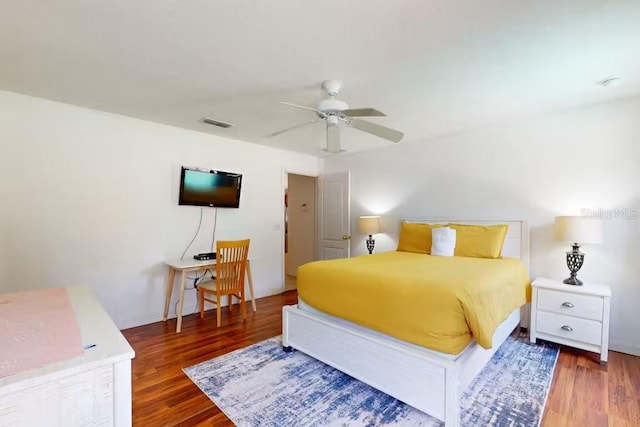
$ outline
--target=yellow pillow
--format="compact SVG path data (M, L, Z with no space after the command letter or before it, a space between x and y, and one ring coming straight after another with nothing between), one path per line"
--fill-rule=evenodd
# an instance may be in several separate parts
M458 256L484 258L500 258L505 239L508 229L508 225L493 225L489 226L456 224L448 224L448 226L456 230L456 245L454 255Z
M399 236L399 241L397 251L413 252L417 253L430 254L432 241L431 229L446 226L442 224L410 223L402 220Z

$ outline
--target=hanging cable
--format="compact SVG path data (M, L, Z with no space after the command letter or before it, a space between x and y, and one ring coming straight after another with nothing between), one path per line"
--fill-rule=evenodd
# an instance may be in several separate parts
M214 251L215 237L217 222L217 208L214 208L214 221L212 237L211 246L211 252L213 252Z
M180 260L184 260L183 259L187 251L191 246L195 240L200 230L202 222L203 214L203 208L200 208L200 217L197 229L195 234L190 242L184 250L181 256Z

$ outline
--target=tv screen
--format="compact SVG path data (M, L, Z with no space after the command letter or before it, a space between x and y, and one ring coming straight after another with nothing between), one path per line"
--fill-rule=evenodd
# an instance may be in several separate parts
M188 205L218 207L239 208L242 175L228 172L211 170L203 170L192 168L182 167L179 200L179 205Z

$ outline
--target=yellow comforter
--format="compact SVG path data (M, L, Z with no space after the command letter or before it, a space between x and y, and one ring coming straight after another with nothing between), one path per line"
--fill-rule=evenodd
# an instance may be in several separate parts
M304 302L321 311L418 345L445 353L456 354L463 350L473 337L483 348L491 348L494 331L514 309L530 301L529 277L525 265L518 259L487 259L463 257L439 257L407 252L388 252L345 259L312 262L301 266L298 271L298 295Z

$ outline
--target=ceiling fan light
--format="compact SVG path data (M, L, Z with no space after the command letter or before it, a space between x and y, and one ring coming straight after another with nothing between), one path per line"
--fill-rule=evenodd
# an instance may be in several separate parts
M322 83L322 88L327 91L328 95L332 97L335 97L340 91L343 84L344 83L340 80L327 80Z
M337 80L329 80L322 83L322 87L326 90L329 97L321 100L316 104L316 108L285 102L280 103L300 109L314 111L319 118L310 123L313 123L322 120L326 121L327 149L330 153L337 153L343 151L340 145L340 122L343 121L348 126L381 138L394 142L398 142L405 136L402 132L368 121L360 119L360 117L383 117L387 115L371 107L350 109L347 103L336 98L342 86L342 82ZM301 124L279 131L273 133L269 136L276 136L305 125Z
M338 116L334 115L327 115L326 119L328 128L329 127L337 127L339 122L339 120Z
M320 111L325 113L336 112L340 112L348 109L349 107L347 103L333 98L325 99L318 102L315 108Z

